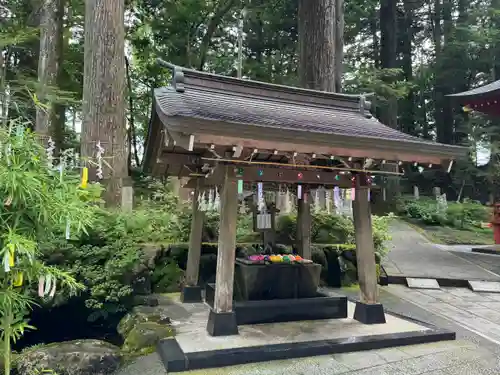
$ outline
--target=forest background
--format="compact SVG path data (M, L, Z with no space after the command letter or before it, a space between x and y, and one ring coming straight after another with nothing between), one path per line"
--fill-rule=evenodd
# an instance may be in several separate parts
M156 63L158 57L178 65L226 75L237 76L240 50L242 78L306 87L314 69L332 76L331 82L315 83L314 88L352 93L375 93L375 116L387 125L413 135L445 143L467 145L471 158L456 165L451 175L427 170L421 172L408 170L402 184L403 193L417 184L423 193L431 193L433 186L440 186L450 199L471 198L486 202L494 198L499 175L499 122L462 110L461 105L445 95L466 90L500 78L500 0L367 0L269 0L129 0L125 2L112 0L45 0L1 0L0 5L0 109L5 126L9 118L27 117L40 134L53 137L57 149L76 148L84 156L93 157L96 140L100 141L108 154L115 155L107 172L122 179L132 175L141 163L143 144L151 110L151 89L168 83L170 72ZM119 108L109 121L98 107L107 94L109 104ZM108 203L117 203L119 199L111 187L104 196ZM99 47L109 36L116 54ZM321 51L310 60L303 59L305 52ZM104 62L110 69L98 71L97 66Z

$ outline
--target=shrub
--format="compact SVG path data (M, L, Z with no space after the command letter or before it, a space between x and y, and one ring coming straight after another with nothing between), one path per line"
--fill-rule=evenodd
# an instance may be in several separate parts
M462 203L452 202L448 202L446 212L440 214L437 210L437 203L435 199L421 197L418 201L413 198L407 198L400 201L398 205L398 214L421 222L427 225L438 225L443 226L447 225L453 227L461 229L465 229L476 226L480 226L481 223L489 220L491 213L490 209L477 202L470 201L466 201Z

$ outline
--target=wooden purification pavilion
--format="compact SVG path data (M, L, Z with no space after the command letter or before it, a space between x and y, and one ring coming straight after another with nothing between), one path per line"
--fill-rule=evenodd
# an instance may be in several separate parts
M155 89L152 112L146 143L144 165L145 171L155 176L190 177L188 185L195 189L195 198L200 190L213 186L220 186L220 227L214 300L207 328L211 335L237 334L238 330L233 309L233 284L235 264L236 229L238 198L238 179L247 183L284 184L303 187L303 198L298 200L298 253L305 258L311 258L310 238L311 230L310 201L307 197L309 189L319 186L354 188L353 214L356 233L356 252L361 295L356 307L355 318L366 323L378 323L385 322L382 306L378 302L378 291L370 208L368 197L372 175L399 175L402 168L419 164L429 168L449 167L454 159L465 153L462 148L419 139L383 125L370 115L370 103L364 96L323 92L228 77L196 71L164 63L172 70L171 86ZM203 214L198 208L198 200L194 198L185 287L182 295L185 302L201 301L201 291L198 282ZM393 163L395 172L384 171L384 164Z

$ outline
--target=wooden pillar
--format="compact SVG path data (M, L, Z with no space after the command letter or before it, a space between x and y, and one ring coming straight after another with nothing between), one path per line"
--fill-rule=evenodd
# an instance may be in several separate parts
M214 302L213 307L210 312L207 328L208 333L213 336L222 336L238 334L238 330L235 314L233 310L233 292L235 257L237 213L238 201L237 182L235 176L234 167L226 165L224 168L224 178L222 190L220 197L221 201L220 222L215 289Z
M202 302L201 287L198 285L199 269L201 253L201 245L203 228L204 212L199 210L198 197L200 181L197 180L192 203L192 216L187 264L186 271L186 280L181 295L181 301L185 303L191 303Z
M360 300L356 305L354 319L367 324L385 323L385 316L382 305L378 303L378 283L376 270L375 251L372 232L371 211L369 200L368 201L369 188L366 174L359 173L356 177L355 198L352 203L355 232L357 266L358 278L360 289Z
M311 224L312 220L311 215L310 203L309 199L302 199L298 201L297 228L297 250L299 255L306 259L311 259L312 255L311 250Z

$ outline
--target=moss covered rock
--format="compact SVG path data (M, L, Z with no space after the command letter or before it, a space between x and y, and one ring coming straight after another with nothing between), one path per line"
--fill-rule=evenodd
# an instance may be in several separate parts
M16 358L16 366L19 374L27 374L42 373L43 371L52 370L59 375L109 375L114 373L120 366L122 357L120 353L120 348L106 342L98 340L77 340L68 342L54 343L36 347L25 351Z
M125 340L134 327L138 324L141 323L151 322L160 324L161 325L170 325L170 318L166 314L164 309L160 306L137 306L132 309L132 311L122 318L117 327L117 331L122 337Z
M118 325L117 330L124 340L124 344L123 348L124 352L138 354L145 354L149 353L159 340L173 336L175 333L173 329L170 325L170 319L166 314L164 309L160 306L135 306L132 311L123 318Z
M149 349L152 348L162 339L174 336L174 329L168 325L166 325L154 322L142 322L135 325L126 337L123 348L124 351L129 352L139 352L143 353Z

